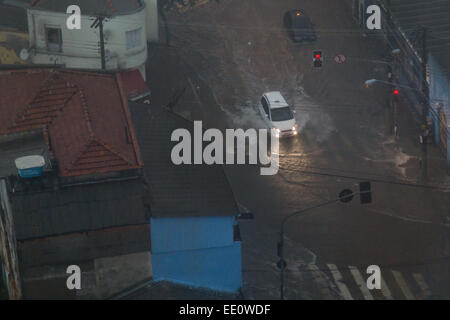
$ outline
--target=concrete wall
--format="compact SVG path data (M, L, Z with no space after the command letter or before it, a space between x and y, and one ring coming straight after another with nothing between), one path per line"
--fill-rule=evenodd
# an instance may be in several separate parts
M6 181L2 179L0 182L0 254L5 266L5 272L7 276L7 286L10 299L22 299L22 294L21 280L19 265L19 261L17 251L16 238L15 238L13 214L8 195Z
M147 41L152 42L158 42L159 40L159 24L158 5L157 0L145 0L147 16Z
M96 231L83 232L18 242L18 253L23 286L23 298L28 299L102 299L107 298L152 277L150 250L150 225L144 225L119 227ZM81 269L82 274L81 279L82 286L81 290L68 290L66 284L67 277L66 270L69 265L78 265Z
M96 231L83 232L26 241L22 241L18 242L18 252L21 269L25 270L31 268L45 265L76 264L85 261L106 257L116 256L145 251L150 251L150 228L147 223L146 225L119 227Z
M233 227L236 222L234 217L193 217L189 218L151 218L152 262L153 276L155 280L166 280L196 287L201 287L221 291L238 292L242 285L242 274L241 243L233 240Z
M81 30L69 30L66 26L67 15L62 13L50 12L39 10L28 10L28 18L30 41L30 46L33 50L32 55L32 62L36 64L62 64L69 68L97 69L101 69L101 58L98 45L100 37L99 33L99 29L91 28L92 21L90 16L82 16L81 23ZM143 7L140 11L131 14L115 16L104 23L105 46L107 57L106 68L110 70L142 69L145 64L147 57L147 36L146 11ZM61 53L49 52L47 49L47 41L45 31L45 26L50 27L60 28L62 33L62 38L63 48ZM126 32L139 29L142 28L141 37L141 45L128 51L127 47Z
M37 267L27 270L23 277L24 299L106 299L142 282L149 279L152 275L150 251L144 251L130 254L94 259L76 264L81 268L81 290L68 290L66 282L69 275L66 273L67 265L50 265Z
M98 259L94 260L96 279L96 285L97 295L102 298L107 298L133 286L152 277L152 265L150 251L146 251L127 255L112 257Z

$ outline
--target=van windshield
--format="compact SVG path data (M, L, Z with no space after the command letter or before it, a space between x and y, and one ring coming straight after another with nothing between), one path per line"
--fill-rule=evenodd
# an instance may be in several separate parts
M293 23L293 27L299 29L306 29L310 28L311 25L308 19L301 17L303 18L298 18L294 19Z
M290 108L291 107L284 107L280 108L272 109L271 112L272 119L271 120L276 122L279 121L284 121L293 119L293 114Z

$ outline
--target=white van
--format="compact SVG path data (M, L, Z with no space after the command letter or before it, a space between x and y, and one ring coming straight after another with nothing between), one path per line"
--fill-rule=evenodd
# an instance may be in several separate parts
M294 136L298 134L298 126L294 117L294 113L291 109L284 98L279 91L275 91L269 92L263 94L260 101L259 106L260 113L267 125L269 129L274 128L277 132L277 137L283 137Z

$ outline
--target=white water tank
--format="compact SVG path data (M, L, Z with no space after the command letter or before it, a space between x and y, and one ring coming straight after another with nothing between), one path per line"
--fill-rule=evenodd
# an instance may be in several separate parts
M38 177L42 175L45 164L45 160L43 156L39 155L33 155L31 156L27 156L16 159L15 162L16 167L18 170L19 176L23 178L31 178Z

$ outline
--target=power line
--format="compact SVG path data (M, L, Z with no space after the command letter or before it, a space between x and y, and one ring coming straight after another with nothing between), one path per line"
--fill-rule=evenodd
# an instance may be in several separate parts
M326 176L342 178L353 180L364 181L368 181L380 183L398 185L410 187L421 188L425 189L436 190L446 192L450 191L450 187L444 187L428 185L424 184L412 183L407 181L395 180L387 180L379 178L344 175L342 174L336 174L323 172L319 172L306 170L297 170L284 168L283 166L280 166L279 170L284 170L286 171L306 174ZM298 164L298 167L309 168L309 167Z

